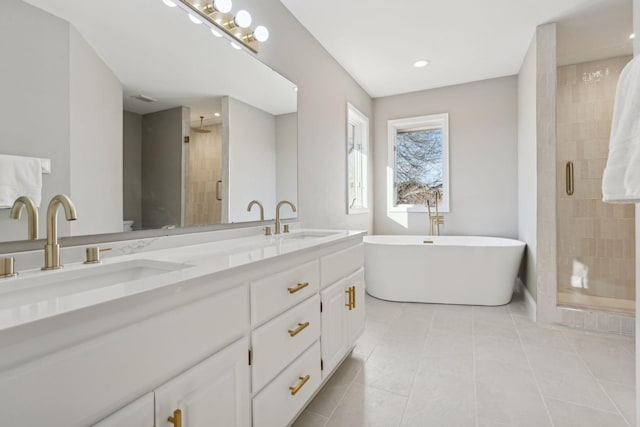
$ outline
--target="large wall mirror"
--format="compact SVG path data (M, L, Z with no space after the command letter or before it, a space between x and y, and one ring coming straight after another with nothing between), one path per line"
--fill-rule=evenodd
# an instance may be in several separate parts
M203 25L195 26L183 12L165 6L161 0L121 0L99 1L56 0L1 0L0 11L0 155L43 159L51 166L42 172L39 237L43 238L47 203L56 194L67 193L76 205L79 219L73 222L59 221L60 236L82 236L135 230L168 229L261 220L259 209L246 211L251 200L259 200L265 207L265 221L274 217L277 200L288 199L297 204L297 94L295 85L247 52L233 49L225 39L214 37ZM0 243L27 239L25 214L20 221L10 219L8 206L0 206ZM296 215L283 210L283 218Z

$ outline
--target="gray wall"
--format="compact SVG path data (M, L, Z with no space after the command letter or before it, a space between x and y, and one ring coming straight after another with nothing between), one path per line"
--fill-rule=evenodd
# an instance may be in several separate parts
M123 89L121 83L111 70L98 56L93 49L74 28L70 27L70 168L71 179L70 195L78 211L78 219L71 223L71 235L82 235L121 232L123 227L122 162L122 119Z
M298 86L298 177L299 217L305 226L318 227L372 229L372 215L346 215L346 103L350 102L371 119L372 103L370 96L363 90L290 13L279 0L236 0L233 7L250 9L255 22L263 23L269 27L271 37L266 43L261 44L259 58ZM370 174L369 199L373 197L373 174Z
M157 228L168 225L180 226L182 218L182 183L183 107L179 107L171 109L144 115L142 121L142 228Z
M297 175L298 171L297 166L297 113L291 113L282 115L276 116L276 200L291 200L297 203ZM288 208L284 208L281 213L281 218L291 218L297 215L291 212Z
M228 133L223 138L223 146L227 146L229 179L226 184L223 179L223 185L228 187L228 203L223 202L223 210L226 205L229 210L228 222L239 222L256 220L255 213L247 212L247 204L255 198L263 203L265 211L265 218L273 218L275 210L276 184L276 123L273 115L228 96Z
M44 237L46 203L57 193L68 193L70 189L70 159L69 155L70 121L69 69L70 65L69 24L49 14L18 0L1 0L0 5L0 57L2 61L0 84L0 153L52 159L52 173L43 177L42 206L40 210L40 235ZM9 218L9 209L0 209L0 241L23 240L27 237L26 214L19 224ZM60 235L69 235L68 222L60 221L59 226ZM48 37L41 37L44 32Z
M518 212L518 239L527 243L526 255L520 277L534 299L537 298L536 270L537 232L537 162L536 106L537 102L536 85L537 76L536 57L536 38L534 35L519 72L518 77Z
M140 228L142 221L142 172L141 167L142 161L141 157L142 153L142 115L124 111L123 116L123 148L122 152L123 158L123 199L124 219L134 221L134 228Z
M387 213L387 120L442 113L449 113L450 213L445 213L445 225L442 233L453 235L482 235L512 237L517 237L518 200L517 195L517 78L513 76L454 86L374 99L373 155L375 160L374 174L375 178L375 219L374 230L376 234L428 234L428 213Z

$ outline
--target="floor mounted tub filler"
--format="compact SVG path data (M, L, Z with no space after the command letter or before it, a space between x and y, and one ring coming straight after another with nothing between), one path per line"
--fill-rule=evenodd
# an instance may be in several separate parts
M516 240L491 237L469 236L421 236L379 235L364 237L367 292L374 297L391 301L495 306L507 304L511 299L526 243Z

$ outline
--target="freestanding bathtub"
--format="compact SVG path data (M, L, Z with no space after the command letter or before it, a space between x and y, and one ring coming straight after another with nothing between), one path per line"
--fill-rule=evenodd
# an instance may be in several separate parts
M489 237L461 236L381 236L364 236L366 288L369 294L378 298L392 301L476 305L504 305L510 301L514 290L515 282L526 243L517 240Z

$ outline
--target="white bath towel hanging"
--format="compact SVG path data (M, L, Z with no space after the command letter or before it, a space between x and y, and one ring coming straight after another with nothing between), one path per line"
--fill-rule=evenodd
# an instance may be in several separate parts
M622 72L617 86L607 164L604 172L602 185L603 201L614 203L640 203L640 57L636 57L626 65Z
M6 155L0 155L0 208L10 208L18 197L22 196L26 196L31 198L38 208L41 202L42 184L42 163L40 159L36 158Z

